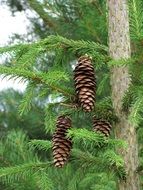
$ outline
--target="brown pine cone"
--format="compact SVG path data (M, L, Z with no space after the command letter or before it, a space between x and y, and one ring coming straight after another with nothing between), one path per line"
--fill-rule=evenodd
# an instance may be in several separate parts
M69 139L66 137L67 131L70 127L71 129L71 119L69 117L65 116L61 116L57 118L56 129L52 139L53 145L53 149L54 165L57 167L63 167L64 165L67 161L69 157L70 153L70 152L72 145L71 139Z
M74 78L76 91L77 97L79 103L82 107L84 111L89 112L93 110L94 106L95 98L96 84L95 77L94 68L92 64L91 59L89 56L85 55L83 56L82 56L78 59L78 63L75 68L74 73Z
M107 137L110 135L111 128L112 128L111 124L107 121L106 120L93 118L93 131L102 133L103 134Z

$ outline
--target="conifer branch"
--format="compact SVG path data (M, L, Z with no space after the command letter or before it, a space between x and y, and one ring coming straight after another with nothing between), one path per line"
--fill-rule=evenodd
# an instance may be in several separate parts
M106 142L106 140L102 134L101 135L97 133L90 131L86 129L72 129L68 131L68 137L72 137L73 139L73 141L79 141L83 140L85 142L87 141L96 143L98 145Z
M34 172L34 177L36 181L36 183L38 186L40 190L50 190L54 189L53 186L53 182L51 178L50 180L50 175L46 172L42 170L44 169L40 170L35 173Z
M143 5L142 0L129 0L129 5L130 13L129 11L130 15L129 13L130 17L130 28L131 36L135 41L135 39L140 40L143 38Z
M49 84L48 80L47 79L46 75L48 75L48 73L36 73L31 71L20 69L20 68L0 66L0 74L4 74L5 76L12 75L13 78L16 78L18 76L32 81L38 83L43 83L47 85L48 85L49 89L50 87L51 89L63 94L64 95L70 97L74 96L73 95L67 92L61 88L58 88L60 87L53 85L55 84Z
M71 53L77 56L83 55L86 54L90 55L93 59L93 65L95 61L96 67L97 68L102 68L103 64L110 60L110 59L107 53L108 52L108 48L106 46L99 43L96 43L92 41L77 40L77 41L69 39L59 36L48 36L48 37L42 40L29 44L24 44L16 45L8 47L0 48L0 52L1 56L2 54L6 55L7 52L9 54L11 58L15 58L11 62L17 65L21 65L24 69L27 68L27 69L32 68L33 64L35 64L37 58L42 54L52 52L57 52L57 49L60 50L64 51L70 54Z
M33 95L34 95L35 84L32 83L28 84L28 85L26 89L26 91L22 100L20 103L18 110L19 114L22 115L28 112L31 108Z
M43 40L41 40L41 43L47 45L48 48L51 43L53 46L53 48L59 47L60 48L65 48L63 49L67 48L71 49L73 51L81 50L85 48L88 53L89 51L93 53L97 51L102 51L107 52L108 50L108 48L104 45L91 41L77 40L77 41L65 38L61 36L54 36L52 35L47 38Z
M31 8L36 11L36 12L40 17L44 21L45 25L48 25L48 27L56 29L55 19L54 21L53 18L50 16L49 16L47 12L45 12L44 8L41 3L35 0L28 0L28 2Z
M51 162L43 163L38 162L36 163L29 163L21 165L10 167L1 168L0 171L0 177L2 181L6 181L10 183L14 181L18 181L21 177L25 178L29 176L41 168L45 168L50 166L52 164Z
M68 132L67 136L72 138L73 140L73 141L77 142L81 142L82 141L86 143L88 142L90 143L94 142L95 144L95 145L99 146L103 145L107 146L111 148L119 147L120 148L126 148L127 146L126 142L120 139L113 139L104 137L104 135L91 131L90 131L86 129L70 129Z
M78 149L73 149L72 152L72 156L76 158L75 162L76 161L79 161L79 163L85 163L83 164L87 163L86 164L88 163L88 167L90 164L96 163L97 164L101 164L101 159L97 157L94 156L88 152L84 152Z
M82 168L88 168L100 166L100 169L101 171L106 169L109 170L109 168L121 179L125 179L126 175L124 167L124 164L123 159L112 150L107 150L100 156L95 156L88 152L84 152L78 149L73 149L72 152L73 157L77 158L74 160L72 160L76 162L78 161Z
M47 151L48 150L52 147L52 145L51 141L45 140L38 140L34 139L36 140L31 140L29 143L30 146L34 148L38 148L38 149Z
M36 42L29 44L21 44L12 46L4 47L0 48L0 54L7 52L13 52L21 50L19 49L29 48L27 49L36 48L40 48L41 51L53 50L57 50L57 48L68 49L74 52L80 51L84 53L89 53L94 56L95 54L95 57L100 55L102 57L99 59L104 59L108 57L107 54L108 50L107 46L91 41L77 40L77 41L70 39L65 38L61 36L56 35L58 36L51 35L46 38Z

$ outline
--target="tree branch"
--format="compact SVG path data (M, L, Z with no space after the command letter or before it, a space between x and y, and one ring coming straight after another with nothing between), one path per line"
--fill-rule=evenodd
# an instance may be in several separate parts
M73 95L61 88L59 88L59 87L52 84L48 84L48 80L47 82L45 79L44 80L40 74L35 74L34 72L25 70L24 71L19 68L12 68L14 69L5 66L1 66L0 69L0 74L3 74L7 76L11 76L9 75L14 76L10 78L17 78L17 76L27 79L31 80L37 83L44 83L50 87L52 89L60 93L61 93L66 96L74 97Z
M55 20L50 16L48 14L44 9L42 5L38 2L36 1L38 0L28 0L28 2L31 8L38 14L45 24L46 25L47 25L52 28L56 28Z

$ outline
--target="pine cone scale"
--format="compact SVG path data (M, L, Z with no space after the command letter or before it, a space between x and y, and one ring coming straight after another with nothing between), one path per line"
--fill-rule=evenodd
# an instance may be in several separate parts
M84 80L91 81L91 82L95 80L93 80L94 78L93 77L85 75L81 75L74 77L74 80L77 80L77 82L81 80Z
M111 124L107 121L102 119L98 119L94 118L93 121L93 131L102 133L103 134L107 137L110 135L110 132L112 128Z

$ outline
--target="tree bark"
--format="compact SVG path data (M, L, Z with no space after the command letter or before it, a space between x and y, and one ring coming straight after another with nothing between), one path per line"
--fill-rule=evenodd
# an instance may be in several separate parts
M119 190L139 190L140 186L139 177L135 169L138 167L138 146L135 127L129 122L127 116L123 113L122 108L122 99L130 84L131 80L127 66L114 66L111 70L111 80L112 94L113 106L117 116L118 116L119 120L115 127L115 133L116 137L125 140L129 146L125 149L118 150L123 157L127 174L127 178L126 181L122 181L122 180L118 182ZM108 14L109 32L109 53L111 57L115 60L126 58L130 58L131 54L130 44L129 31L129 22L127 4L127 0L108 0L108 6L109 10Z

